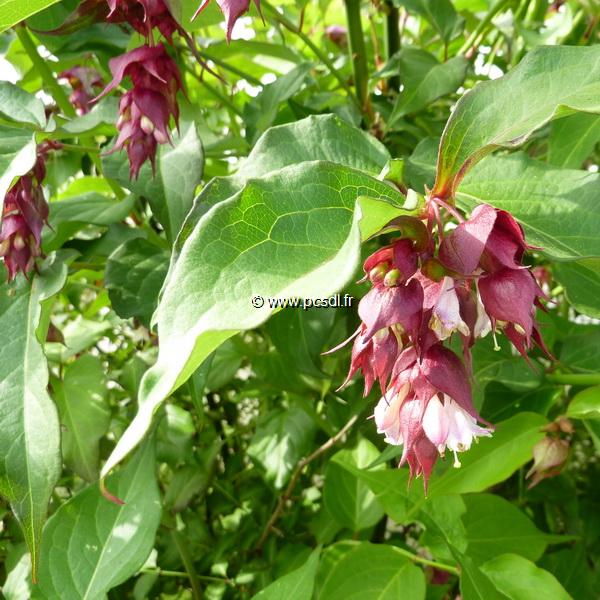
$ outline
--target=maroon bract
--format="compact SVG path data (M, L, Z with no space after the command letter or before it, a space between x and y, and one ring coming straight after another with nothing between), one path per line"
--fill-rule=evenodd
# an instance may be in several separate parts
M325 28L325 34L328 39L337 46L344 49L347 45L347 39L348 35L347 28L343 26L339 25L331 25Z
M180 27L172 16L164 0L106 0L110 11L107 17L108 22L119 23L127 22L139 33L148 39L151 39L152 28L158 28L162 35L170 41L174 32L179 30Z
M95 69L81 66L76 66L60 73L59 78L67 80L73 91L70 96L69 99L79 115L86 114L90 109L89 105L96 94L93 88L102 88L103 85L101 75Z
M113 79L98 98L103 97L118 86L126 76L133 81L133 88L124 94L120 101L117 127L119 134L112 152L126 148L130 163L130 177L137 177L144 162L149 158L154 170L157 145L171 142L169 126L171 116L178 125L179 111L176 96L182 85L179 69L167 53L163 45L143 46L121 56L111 59L109 64Z
M41 256L41 233L44 225L47 221L49 211L48 206L43 194L42 183L46 175L45 162L46 151L52 147L56 147L56 143L42 144L38 149L38 157L32 170L25 175L20 177L7 193L4 199L2 222L0 232L0 254L3 258L8 271L8 280L12 281L20 270L27 276L34 269L36 257Z
M216 0L219 7L222 13L225 18L227 31L226 36L228 44L230 42L233 28L238 18L240 17L249 10L250 0ZM204 0L197 10L192 19L193 20L207 7L211 0ZM260 0L254 0L254 3L261 17Z

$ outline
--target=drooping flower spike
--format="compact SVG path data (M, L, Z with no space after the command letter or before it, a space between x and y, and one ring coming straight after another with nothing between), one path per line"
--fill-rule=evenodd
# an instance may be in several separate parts
M128 22L134 29L148 40L152 40L152 32L153 28L157 28L160 32L168 41L172 41L172 37L175 31L181 31L181 28L172 16L164 0L106 0L109 7L109 12L107 16L107 21L115 23Z
M4 200L0 233L0 255L3 259L8 271L8 281L12 281L20 271L27 276L35 267L35 259L42 255L41 248L41 233L49 215L48 205L44 197L42 186L46 173L45 162L48 150L57 149L61 146L56 142L45 142L37 148L37 160L32 170L20 177L8 191Z
M364 279L373 285L359 304L360 327L346 343L353 340L351 364L344 386L359 370L364 375L366 396L378 380L383 396L373 411L377 429L389 443L404 446L400 465L408 463L411 479L423 474L425 487L437 458L449 450L454 454L454 466L460 466L458 453L468 450L477 438L492 436L493 427L478 415L471 398L471 347L488 332L503 333L525 358L533 342L547 352L535 320L535 312L544 294L529 269L521 263L524 253L528 249L522 229L509 213L484 204L477 207L466 221L453 206L429 197L422 220L412 217L400 217L382 229L382 233L399 232L401 236L367 258L363 265ZM445 345L454 336L459 336L463 349L463 361ZM443 211L458 220L457 226L448 232L444 231ZM434 232L437 227L439 242L437 249Z
M125 148L129 157L131 177L136 179L144 162L149 159L154 169L157 145L170 142L170 120L172 116L178 126L179 111L176 97L178 91L182 89L182 82L178 67L168 54L162 44L154 46L143 46L110 60L109 65L113 78L96 100L100 99L121 84L126 77L130 78L134 87L122 96L119 107L119 119L117 123L119 134L112 152Z

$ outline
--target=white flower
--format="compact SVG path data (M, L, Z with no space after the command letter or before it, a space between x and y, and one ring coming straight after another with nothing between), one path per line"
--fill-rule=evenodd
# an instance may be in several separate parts
M443 280L439 295L433 308L433 312L428 326L433 330L439 340L443 340L447 338L455 331L459 331L466 336L470 335L470 331L467 325L460 316L460 309L459 302L454 285L454 280L446 276Z
M453 400L445 394L443 403L436 397L432 398L427 405L423 419L423 428L427 437L438 449L441 455L447 447L455 454L455 467L459 467L460 463L456 453L465 451L469 449L474 439L483 436L489 437L493 434L490 429L481 427L477 424L477 420L463 409Z
M475 338L482 338L486 336L492 329L491 322L486 312L480 297L477 293L477 318L475 323L474 328L473 334Z
M376 406L374 412L374 417L377 428L377 432L385 435L385 441L390 444L395 445L400 445L404 443L400 429L400 408L409 390L409 384L405 384L398 392L391 390L386 396L382 397Z

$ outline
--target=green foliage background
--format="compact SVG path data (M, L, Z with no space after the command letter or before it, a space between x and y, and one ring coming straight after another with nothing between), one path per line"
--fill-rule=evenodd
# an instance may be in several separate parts
M65 145L49 159L45 191L51 208L38 275L0 286L0 460L2 592L7 599L200 598L320 599L485 600L590 599L600 596L600 357L600 213L599 209L600 59L598 1L489 0L293 1L262 5L263 23L252 5L228 46L216 2L191 23L197 1L172 0L169 7L198 47L176 34L173 53L184 75L180 131L159 151L155 178L148 166L131 182L125 154L106 154L115 133L117 101L110 96L77 118L56 75L77 63L95 67L108 79L107 60L142 42L125 27L92 22L63 35L52 34L80 4L75 0L0 0L0 65L14 80L0 82L0 197L34 165L35 144L50 138ZM440 460L425 498L420 480L409 487L407 469L396 469L398 449L386 447L369 419L377 396L362 399L360 383L336 392L348 368L349 350L322 356L356 329L360 260L382 242L370 237L393 217L416 210L405 199L406 187L453 195L462 210L483 202L512 211L536 248L527 259L548 274L549 311L539 317L554 363L532 352L533 370L503 342L498 352L487 337L474 347L474 392L482 416L496 424L496 433L461 456L462 468ZM526 474L543 428L562 415L572 420L570 460L560 474L529 489ZM355 297L354 306L313 310L253 308L251 297L325 297L338 292ZM349 45L336 45L325 34L329 25L344 25L351 30ZM124 504L111 503L100 493L99 477ZM396 175L399 188L382 179L384 168ZM198 58L208 61L215 73L203 70ZM39 582L32 584L32 559Z

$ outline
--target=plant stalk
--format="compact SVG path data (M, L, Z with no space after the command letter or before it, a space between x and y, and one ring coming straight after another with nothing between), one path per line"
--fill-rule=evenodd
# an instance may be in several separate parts
M546 379L550 382L566 385L580 385L587 386L600 385L600 373L571 374L561 373L551 373L546 375Z
M457 55L464 55L475 45L480 36L481 36L486 32L494 17L505 9L513 0L498 0L481 21L476 28L458 51Z
M361 0L344 0L346 11L348 30L350 54L353 66L354 78L354 85L356 92L356 96L363 114L369 115L370 111L368 92L368 72L366 52L362 27L361 20L360 6Z
M399 24L399 9L389 0L384 1L384 9L386 13L385 26L385 46L386 60L390 60L393 55L400 50L401 44L401 40ZM400 74L390 77L389 82L389 86L397 92L400 86Z
M194 600L203 600L204 596L200 583L199 578L196 572L193 560L186 542L178 531L174 530L171 530L171 536L176 547L179 553L189 578L192 589L192 593Z
M456 567L424 558L411 552L399 547L394 546L394 551L399 553L411 560L418 563L432 567L436 569L444 571L455 575L459 575L459 571Z

